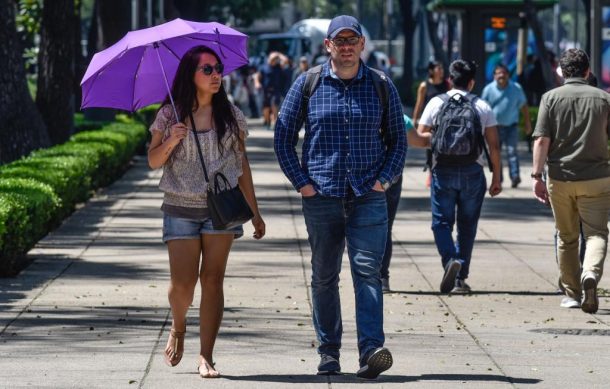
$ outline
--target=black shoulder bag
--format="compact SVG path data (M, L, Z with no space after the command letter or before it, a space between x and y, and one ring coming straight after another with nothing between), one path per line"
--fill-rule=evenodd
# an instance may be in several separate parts
M203 170L205 180L208 186L207 191L207 203L211 217L214 230L225 230L243 224L252 219L254 215L238 185L232 188L227 178L221 172L217 172L214 176L214 190L209 179L200 144L196 131L195 123L192 114L189 115L192 126L197 147L199 157Z

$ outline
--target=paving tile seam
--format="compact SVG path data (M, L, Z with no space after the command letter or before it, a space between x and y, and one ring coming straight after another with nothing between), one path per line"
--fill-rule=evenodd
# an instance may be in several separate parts
M137 185L135 190L126 198L120 200L121 205L114 210L110 217L106 220L104 224L98 227L98 232L86 245L79 254L72 258L67 265L48 281L44 285L36 295L18 312L16 316L5 325L0 332L0 336L3 336L7 329L20 318L53 283L59 278L76 262L76 258L80 258L83 257L92 244L96 241L107 227L123 209L127 202L131 199L154 178L150 177ZM85 204L90 202L92 200L88 200ZM98 197L101 195L97 195L94 197ZM74 217L73 213L70 217ZM130 167L131 170L134 167Z
M171 311L168 307L164 322L160 329L156 339L151 350L144 372L139 382L138 389L142 389L144 385L145 381L151 370L153 361L160 343L161 338L169 320Z
M522 258L516 254L508 247L501 242L496 240L495 244L501 247L505 251L510 254L513 258L527 267L530 271L536 275L541 279L550 285L554 288L556 288L556 284L546 279L542 274L537 271L528 263ZM602 319L599 315L593 314L588 314L593 317L600 323L606 326L610 326L610 324ZM490 234L483 228L478 229L489 239L494 241L494 237Z
M517 387L515 383L508 375L505 371L491 354L483 345L477 337L451 308L449 305L441 295L437 295L437 297L450 314L462 327L471 338L479 349L482 351L504 377L511 386L515 388ZM403 243L398 243L399 246L406 255L410 262L415 266L416 270L428 285L431 291L433 291L434 287L430 280L423 272ZM396 238L395 233L392 237Z

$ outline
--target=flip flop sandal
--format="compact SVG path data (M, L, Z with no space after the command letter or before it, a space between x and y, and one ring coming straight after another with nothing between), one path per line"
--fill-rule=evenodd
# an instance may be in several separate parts
M198 365L198 372L201 378L218 378L220 377L220 373L214 369L213 371L217 372L215 373L217 374L212 374L210 371L210 367L213 368L215 367L215 363L211 363L211 364L207 363L204 359ZM206 373L205 374L201 372L201 367L205 367L206 371Z
M179 364L181 360L183 355L184 345L185 331L180 332L172 329L170 331L170 337L174 339L171 350L168 354L167 350L164 350L164 357L165 363L169 366L173 367ZM183 350L178 353L177 350Z

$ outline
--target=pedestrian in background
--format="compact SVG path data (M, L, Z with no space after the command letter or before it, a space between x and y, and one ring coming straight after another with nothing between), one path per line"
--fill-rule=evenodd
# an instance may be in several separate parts
M500 147L505 146L510 179L512 188L516 188L521 183L518 152L519 134L518 121L519 123L519 111L523 115L524 123L524 133L529 136L532 132L529 110L526 97L520 85L510 79L508 68L503 64L497 64L494 70L494 81L485 86L481 97L490 104L495 115L498 124L497 126L500 139Z
M439 61L434 60L429 62L427 68L428 75L427 79L420 84L417 90L417 97L413 113L414 127L418 127L420 118L425 106L426 106L432 98L440 94L446 93L450 89L450 85L449 81L445 79L443 64ZM431 150L426 150L426 161L424 169L428 171L426 179L426 187L430 187L431 179L431 171L432 157Z
M560 305L568 308L580 306L584 312L595 313L598 309L597 285L601 278L607 249L608 235L608 213L610 209L610 167L608 145L610 134L610 94L587 84L587 78L590 72L589 58L585 52L579 49L569 49L562 54L560 63L565 84L544 94L541 101L534 136L533 170L532 174L534 195L541 203L551 203L558 237L558 254L561 282L566 295ZM581 268L578 251L579 245L579 221L582 221L582 229L586 242L584 261ZM548 166L547 182L542 181L545 161Z
M196 283L200 281L202 292L199 315L200 345L198 372L203 378L214 378L219 376L214 363L213 352L224 309L223 283L227 259L234 239L243 235L243 227L239 226L224 230L215 230L212 225L206 197L207 187L198 153L202 153L211 176L222 171L232 187L238 184L253 212L254 238L259 239L265 235L265 225L258 208L244 142L247 132L247 125L243 113L230 103L222 83L223 65L217 54L206 46L198 46L188 51L180 61L171 91L180 120L176 118L168 97L159 110L150 130L152 136L148 153L149 166L154 169L163 167L163 174L159 186L164 193L163 210L163 240L167 245L169 254L170 280L168 295L171 308L172 324L164 355L165 363L175 367L181 360L183 355L187 312L192 302Z
M285 71L282 65L285 61L283 55L278 52L273 52L269 54L267 64L260 70L261 83L263 90L263 111L264 125L269 129L273 128L275 123L282 100L282 96L285 86Z
M385 136L379 134L384 115L384 107L375 87L373 70L365 66L359 58L365 43L360 24L354 17L344 15L332 18L324 44L331 60L322 65L318 84L309 98L306 110L301 116L305 75L300 76L292 86L284 102L275 130L275 151L282 169L302 198L303 209L312 255L312 283L313 323L318 337L320 360L317 374L336 374L341 371L340 356L342 325L338 283L344 249L347 244L356 302L356 319L360 368L357 377L373 379L392 365L392 354L384 346L385 338L383 328L383 296L381 288L380 269L386 242L388 219L385 192L395 177L401 174L404 165L406 145L401 103L395 86L386 78L389 95L387 110ZM301 163L296 151L298 136L304 118L306 124Z
M388 216L388 229L385 250L380 273L382 285L382 292L386 293L391 291L389 279L390 275L389 269L393 252L393 245L392 232L393 226L401 196L403 177L402 173L394 179L391 186L386 191L386 197ZM424 137L419 137L414 129L413 121L407 115L403 115L407 137L407 141L408 147L429 147L429 139Z
M450 77L454 88L446 93L432 98L425 108L419 123L418 134L431 139L433 157L431 195L432 225L436 246L441 257L444 273L440 286L441 293L469 293L472 288L466 283L481 209L486 190L486 178L483 170L485 143L489 144L490 161L493 171L489 192L492 197L498 195L502 190L500 180L500 158L496 122L493 112L488 104L470 93L475 84L476 64L462 60L456 60L450 66ZM457 238L455 242L452 234L457 215Z
M293 74L292 81L293 82L302 74L308 71L310 67L307 57L303 56L299 58L299 64L297 68L295 69Z

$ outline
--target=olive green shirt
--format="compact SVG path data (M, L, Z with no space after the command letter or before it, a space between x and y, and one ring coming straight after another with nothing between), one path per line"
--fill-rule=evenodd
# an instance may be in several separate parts
M608 144L608 139L610 135L610 94L600 89L588 85L584 78L568 78L563 86L554 89L544 94L540 104L534 137L547 137L551 139L547 160L549 177L561 181L579 181L610 177L610 168Z

